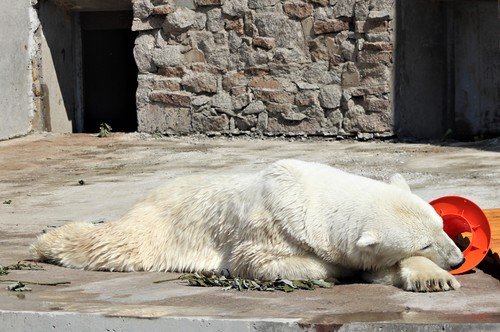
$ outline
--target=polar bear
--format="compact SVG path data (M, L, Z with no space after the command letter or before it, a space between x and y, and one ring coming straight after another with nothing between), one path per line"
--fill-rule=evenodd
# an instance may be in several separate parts
M79 269L122 271L170 271L187 272L228 269L235 276L268 280L279 278L298 279L340 278L359 275L369 282L389 284L411 291L443 291L460 288L460 284L447 270L454 269L463 263L465 257L443 230L443 221L430 205L412 193L401 175L394 176L389 184L349 173L323 164L288 159L276 161L258 173L211 176L191 176L179 178L159 188L137 204L119 220L96 225L89 223L71 223L40 236L32 246L33 258Z

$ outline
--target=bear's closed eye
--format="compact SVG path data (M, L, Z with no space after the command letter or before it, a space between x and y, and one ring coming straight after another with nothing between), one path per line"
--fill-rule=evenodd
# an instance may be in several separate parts
M421 249L422 251L428 249L433 245L431 244L429 244L425 246Z

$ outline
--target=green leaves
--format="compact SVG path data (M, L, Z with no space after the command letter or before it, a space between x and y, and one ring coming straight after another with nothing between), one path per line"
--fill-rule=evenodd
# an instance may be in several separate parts
M0 265L0 276L3 275L7 275L9 270L42 270L44 269L40 266L36 264L26 263L22 263L20 260L18 263L6 266L4 266Z
M101 124L99 127L99 132L97 136L100 137L106 137L110 135L110 133L112 130L111 126L106 123L101 123Z
M262 281L255 279L246 279L235 277L227 277L223 275L218 275L214 273L210 274L202 274L194 273L192 274L183 274L178 278L182 280L187 280L190 286L205 287L223 287L223 290L229 290L234 289L239 291L246 290L271 291L276 291L291 292L298 289L307 290L313 290L318 287L321 288L331 288L334 284L320 279L308 280L300 280L278 279L274 281Z

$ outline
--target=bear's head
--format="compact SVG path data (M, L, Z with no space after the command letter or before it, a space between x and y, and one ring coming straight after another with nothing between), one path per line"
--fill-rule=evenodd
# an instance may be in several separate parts
M384 199L384 204L379 204L379 208L374 214L374 219L365 225L357 241L356 245L364 257L363 264L367 268L379 268L383 266L391 266L403 259L414 256L422 256L428 258L445 270L451 270L456 268L464 262L464 257L461 251L443 230L443 220L428 203L410 192L409 187L401 175L397 174L392 179L386 195L382 195Z

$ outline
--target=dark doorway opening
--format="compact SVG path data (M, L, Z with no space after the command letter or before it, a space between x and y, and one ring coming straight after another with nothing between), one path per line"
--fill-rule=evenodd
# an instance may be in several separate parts
M500 66L500 49L498 45L498 31L499 24L496 1L455 1L397 0L396 5L396 36L394 90L394 114L396 134L400 137L471 140L497 137L500 133L500 79L498 73Z
M137 86L137 80L138 70L134 60L133 51L136 34L131 30L132 12L128 11L118 12L80 12L82 51L83 106L83 132L97 132L102 122L111 126L114 131L130 132L137 130L136 102L135 97Z

